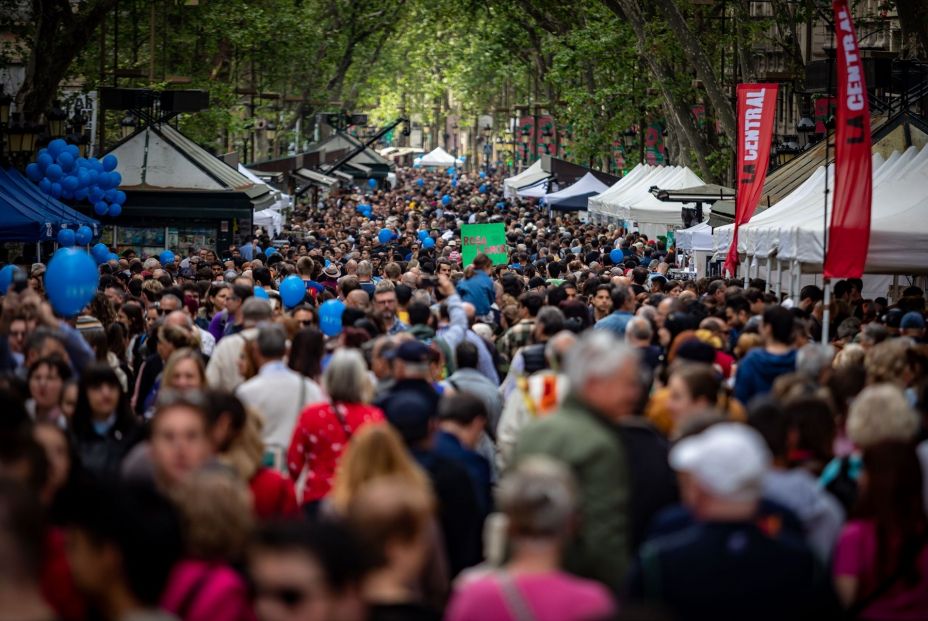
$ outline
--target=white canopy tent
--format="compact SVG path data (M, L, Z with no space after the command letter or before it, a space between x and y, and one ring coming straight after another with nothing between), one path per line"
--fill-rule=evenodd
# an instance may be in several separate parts
M677 230L674 237L677 247L682 250L690 252L711 252L713 248L712 230L708 222L702 222L686 229Z
M542 198L547 194L549 186L549 178L546 177L532 185L522 188L517 191L517 195L522 198Z
M253 217L253 225L265 228L271 237L275 237L283 230L284 218L280 211L290 206L291 202L291 196L271 188L275 201L265 209L259 211L255 211ZM238 164L238 172L256 184L265 184L262 180L250 170L241 164Z
M436 147L435 149L417 160L422 166L431 167L448 167L463 163L463 161L455 157L440 147Z
M507 198L511 198L515 196L521 188L532 186L543 180L548 179L551 175L547 172L543 170L541 160L537 161L520 173L504 180L504 194Z
M608 185L599 180L596 176L588 172L573 184L559 191L544 196L545 204L555 209L568 210L587 210L588 199L592 196L600 194L609 189Z
M606 202L617 196L622 194L652 172L656 167L643 164L639 164L630 171L608 189L602 193L589 199L588 204L588 209L591 213L606 216L608 215L605 209Z
M591 211L607 219L625 221L637 224L640 231L650 236L657 236L683 224L681 213L683 204L663 202L651 194L650 189L654 187L665 189L680 189L701 185L705 183L687 167L656 167L636 175L634 181L623 188L616 189L617 184L601 195L591 198L589 202ZM636 172L636 167L629 176Z

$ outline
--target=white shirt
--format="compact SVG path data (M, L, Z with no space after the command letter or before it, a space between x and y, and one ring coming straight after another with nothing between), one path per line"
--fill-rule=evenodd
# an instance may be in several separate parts
M281 360L264 364L257 375L239 386L235 392L245 405L254 408L262 417L264 421L262 436L266 446L286 449L290 444L295 426L303 409L308 405L325 400L325 396L319 385L313 381L290 369Z

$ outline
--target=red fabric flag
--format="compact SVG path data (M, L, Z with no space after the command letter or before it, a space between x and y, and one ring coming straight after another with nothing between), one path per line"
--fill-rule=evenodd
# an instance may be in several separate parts
M869 244L872 195L872 173L870 116L867 89L856 34L847 0L834 0L833 5L835 23L838 83L835 140L836 147L834 191L827 250L824 265L824 277L829 278L859 278L863 274Z
M737 152L736 209L733 236L723 269L733 276L738 262L738 228L750 220L762 195L770 155L771 141L777 98L777 84L762 83L764 84L738 84L737 89L737 110L739 126Z

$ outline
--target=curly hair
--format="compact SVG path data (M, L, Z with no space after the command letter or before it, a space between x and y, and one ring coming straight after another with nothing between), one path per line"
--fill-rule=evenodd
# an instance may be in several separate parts
M919 426L918 416L909 404L899 387L891 383L882 383L869 386L862 391L851 405L846 427L848 437L860 450L880 442L892 440L909 441L915 436Z
M907 352L911 345L906 339L893 339L876 345L867 352L864 363L867 373L868 384L891 383L898 385L904 385L907 365Z

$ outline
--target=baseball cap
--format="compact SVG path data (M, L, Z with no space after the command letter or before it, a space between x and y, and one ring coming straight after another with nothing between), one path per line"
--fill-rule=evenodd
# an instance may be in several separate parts
M730 500L754 500L760 496L762 480L771 462L770 452L760 434L750 427L737 423L717 423L700 434L680 440L669 453L669 463L674 470L688 473L707 491Z
M900 329L925 329L925 321L923 316L919 313L914 311L910 311L903 316L900 323Z
M416 340L410 340L404 342L387 354L387 359L398 359L405 362L422 364L428 362L429 358L429 347L420 341Z

